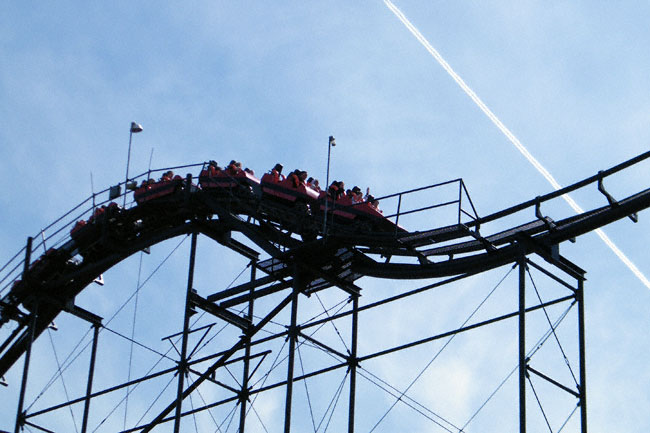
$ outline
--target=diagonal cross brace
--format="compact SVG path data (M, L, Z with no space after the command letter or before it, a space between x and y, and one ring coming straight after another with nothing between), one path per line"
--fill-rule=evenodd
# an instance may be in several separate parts
M250 319L242 317L218 305L208 301L208 300L195 293L190 293L190 301L198 307L210 314L222 319L229 323L234 325L246 332L250 330L252 323Z
M189 386L185 390L182 394L180 399L183 400L195 390L206 380L235 353L246 345L246 339L241 339L226 352L195 381ZM293 294L291 294L284 299L263 319L256 325L250 329L249 334L251 337L265 326L291 302L293 298ZM174 400L150 423L141 430L144 433L150 432L156 426L164 421L166 416L173 410L179 402Z

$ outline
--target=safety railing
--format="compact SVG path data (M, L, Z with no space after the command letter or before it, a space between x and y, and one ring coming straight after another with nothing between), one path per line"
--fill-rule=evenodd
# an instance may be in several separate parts
M500 219L530 208L535 208L535 214L539 218L540 212L539 208L541 204L566 195L571 192L575 191L591 184L596 183L599 192L603 194L608 202L612 204L614 199L605 189L603 183L603 179L650 158L650 151L648 151L606 170L599 171L597 174L563 188L554 191L500 211L485 216L477 219L469 225L479 227L483 224ZM629 218L635 219L634 215Z
M155 179L169 170L176 171L186 169L203 169L206 163L198 163L151 170L130 178L126 181L92 194L32 237L28 255L25 246L19 251L5 264L0 269L0 299L13 282L21 278L26 258L40 256L40 249L44 253L50 248L57 248L71 240L70 230L77 221L88 219L98 207L105 206L112 202L122 202L126 208L132 207L134 203L132 199L127 201L128 195L137 188L144 180ZM383 202L395 200L394 212L384 217L393 220L397 228L401 217L434 209L445 208L456 205L455 212L458 224L462 219L464 215L474 221L478 216L462 178L413 189L377 198ZM428 191L437 190L455 185L455 189L452 199L438 201L433 205L414 207L406 207L407 197L420 196L415 200L422 203L422 194ZM463 205L470 205L467 209Z
M496 220L533 207L538 215L540 204L584 187L593 183L598 183L598 189L611 205L613 198L604 190L603 179L640 162L650 158L650 150L631 159L564 188L483 217L479 217L462 178L447 181L377 198L385 209L391 208L384 205L386 201L395 200L394 212L383 215L396 223L396 229L404 217L442 208L451 208L455 206L455 222L459 224L463 223L470 227L479 228L482 224ZM29 253L26 246L22 248L0 268L0 299L23 272L26 258L39 256L38 251L60 246L70 240L70 230L75 222L91 215L98 206L106 205L112 201L124 198L123 202L127 208L133 205L133 200L127 202L126 197L140 181L154 177L167 171L202 167L205 163L197 163L150 170L92 195L81 202L50 224L32 236L31 247ZM442 200L415 199L415 203L435 203L427 206L408 206L406 201L428 191L433 191L456 185L456 194L453 198ZM440 227L446 225L437 219L432 227ZM465 216L468 220L462 221ZM99 199L107 196L107 199Z
M478 214L469 194L468 190L462 178L455 179L384 196L377 199L383 202L391 199L396 201L395 206L395 212L385 215L386 218L393 220L398 227L401 219L406 216L444 208L451 209L455 219L443 221L438 219L438 226L448 225L454 223L460 224L468 221L474 221L479 218ZM404 206L410 197L418 206L413 208ZM444 189L448 190L440 195L436 194L430 195L427 200L425 194L431 192L437 192ZM421 203L433 203L425 206L418 205Z
M128 208L133 206L134 200L127 201L128 196L140 182L153 178L158 178L161 174L170 170L175 171L186 169L194 169L202 167L203 163L175 166L147 171L118 184L94 193L79 203L48 225L32 236L31 247L28 254L27 245L23 247L0 268L0 300L16 280L20 279L25 265L25 260L28 256L32 258L40 256L39 250L44 253L50 248L57 248L70 240L70 230L77 221L89 218L94 212L97 207L104 206L113 201Z

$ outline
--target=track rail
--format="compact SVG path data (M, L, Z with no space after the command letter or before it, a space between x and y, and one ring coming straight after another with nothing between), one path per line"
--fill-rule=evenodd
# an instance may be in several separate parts
M233 239L232 232L241 233L271 258L257 265L267 276L259 280L272 285L248 295L241 295L246 289L231 290L229 294L215 294L207 299L224 309L247 300L250 295L259 297L291 287L291 282L284 279L290 266L298 268L309 292L336 286L351 293L360 292L353 282L362 276L396 279L416 279L451 276L485 271L516 261L521 252L529 254L539 250L550 251L557 245L650 207L650 189L646 189L619 201L614 200L604 189L601 180L650 157L649 151L630 160L562 189L481 218L473 218L467 223L457 222L449 226L409 233L384 233L333 231L324 236L320 232L315 240L305 241L293 236L269 210L262 207L258 199L233 196L216 197L207 190L198 190L192 186L192 176L186 178L184 191L171 199L147 203L122 210L113 220L105 219L91 244L84 249L66 242L55 243L59 251L68 251L71 257L79 253L84 260L69 258L56 261L46 254L40 257L41 264L51 262L47 272L39 275L27 266L32 249L24 249L0 270L6 290L0 305L0 326L12 320L17 327L0 346L0 376L4 375L27 349L32 337L29 324L33 322L33 338L37 338L62 311L83 314L74 304L74 298L104 272L135 253L172 237L194 233L201 233L247 257L258 257L260 252ZM540 204L587 186L596 182L609 204L580 214L555 221L540 214ZM532 207L536 209L536 220L485 237L478 230L484 225ZM47 228L58 234L62 231L60 219ZM65 215L73 215L86 204L87 200ZM407 263L390 263L391 259L404 259ZM181 167L198 167L199 163ZM376 260L377 256L385 257L384 261ZM27 260L18 260L22 253Z

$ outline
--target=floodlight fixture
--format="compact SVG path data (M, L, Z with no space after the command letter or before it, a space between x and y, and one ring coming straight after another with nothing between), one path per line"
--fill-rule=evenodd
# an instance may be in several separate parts
M323 237L326 237L327 221L327 216L329 197L328 198L329 188L329 178L330 164L331 148L337 145L336 144L334 136L329 136L329 138L327 164L326 180L325 189L326 193L325 198L325 208L323 224Z
M129 169L130 161L130 154L131 150L132 136L134 133L138 133L143 131L143 127L139 124L135 122L131 122L129 140L129 144L127 158L126 174L125 181L125 188L123 206L124 208L126 205L126 201L128 178Z

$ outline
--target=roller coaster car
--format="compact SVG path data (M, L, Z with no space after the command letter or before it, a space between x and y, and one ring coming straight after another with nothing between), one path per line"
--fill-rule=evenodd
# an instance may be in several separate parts
M38 298L37 291L40 294L46 294L50 300L56 298L60 293L55 290L51 290L46 293L42 291L44 285L60 279L78 265L78 262L73 259L68 249L65 246L60 248L50 248L30 265L23 279L18 279L13 282L11 289L0 301L0 327L9 320L20 320L21 313L18 307L21 303L28 311L34 311L34 300Z
M70 235L79 253L84 257L91 248L93 244L95 244L101 235L101 227L95 222L88 223L84 220L79 220L74 226L70 232Z
M41 256L31 264L26 276L26 280L38 283L39 284L52 280L60 276L66 272L66 268L71 258L70 252L62 248L50 248Z
M328 212L333 213L336 222L343 225L349 225L363 231L392 232L394 233L407 232L407 230L388 219L376 208L367 201L355 203L347 196L343 196L335 201L328 197ZM325 193L321 192L321 199L322 203L319 207L321 213L324 213L324 207Z
M388 232L406 232L406 230L384 217L382 213L368 203L354 203L345 195L335 202L329 197L328 213L333 212L337 222L353 230ZM261 179L262 194L263 199L268 198L285 203L292 203L296 206L306 207L309 214L316 216L316 219L320 220L325 210L324 204L326 195L324 191L318 192L302 183L296 187L290 178L277 181L273 174L267 173Z
M250 172L242 170L236 173L232 174L224 170L220 170L210 175L206 169L201 171L199 178L199 184L202 190L210 190L214 192L222 192L227 193L241 191L257 191L261 182Z
M180 193L184 188L184 179L179 176L175 176L172 180L162 180L154 183L150 183L137 188L134 192L134 198L137 204L139 205L165 197L169 198L170 197L176 198L176 195Z
M70 232L71 241L63 245L62 249L66 250L72 256L79 254L85 259L94 255L98 256L102 254L109 243L112 242L122 243L128 239L136 236L135 226L129 218L125 218L130 214L119 207L116 203L113 202L106 206L97 207L88 221L82 220L76 222Z
M261 182L262 196L268 196L293 203L298 202L311 203L319 199L319 193L303 183L299 183L297 187L294 184L291 178L277 181L272 174L267 173L262 176Z

